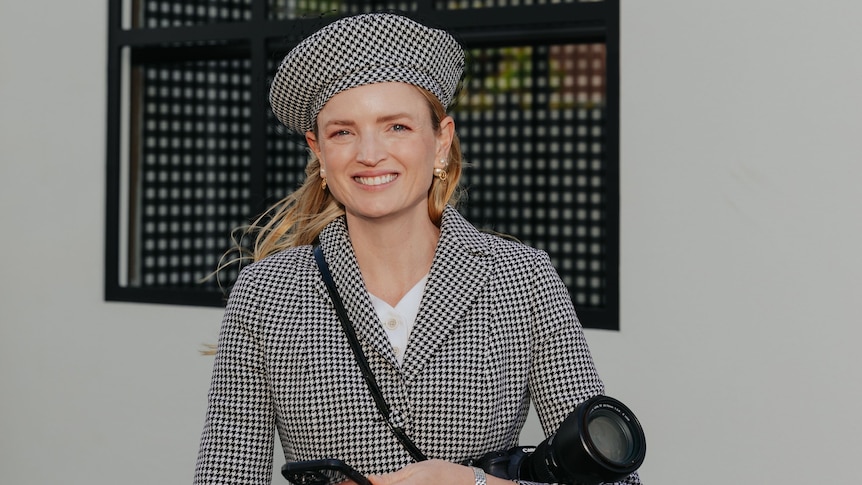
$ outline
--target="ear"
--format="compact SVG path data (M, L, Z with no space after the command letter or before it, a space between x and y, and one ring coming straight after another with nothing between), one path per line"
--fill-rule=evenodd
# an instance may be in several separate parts
M316 136L313 131L307 131L305 134L305 138L307 143L309 147L319 159L320 157L320 152L319 147Z
M320 169L321 177L325 177L325 172L318 142L316 136L313 131L307 131L305 134L305 138L308 145L310 149L314 154L320 163Z
M436 159L439 160L441 159L448 160L448 157L452 142L454 138L455 128L455 124L453 118L450 116L446 116L440 123L439 131L437 137L437 154Z

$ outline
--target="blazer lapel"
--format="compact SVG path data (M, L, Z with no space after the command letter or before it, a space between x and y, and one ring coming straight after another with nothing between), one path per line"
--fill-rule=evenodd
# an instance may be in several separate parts
M411 380L420 373L437 351L463 321L476 299L487 283L491 264L490 249L481 234L452 207L447 207L443 215L441 235L423 296L416 322L410 336L402 371L407 380Z
M321 247L346 310L364 350L370 361L370 352L376 353L397 369L398 363L391 345L378 319L365 287L349 238L344 218L341 217L329 224L320 235Z

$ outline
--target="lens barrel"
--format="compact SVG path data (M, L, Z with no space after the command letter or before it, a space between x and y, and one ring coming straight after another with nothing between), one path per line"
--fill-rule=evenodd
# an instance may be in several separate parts
M590 485L619 481L636 471L644 461L646 448L645 435L639 422L632 412L618 400L600 394L580 404L562 423L556 433L535 447L517 446L505 451L490 452L477 460L470 460L465 464L482 467L489 474L508 480L521 480L543 483Z
M547 454L542 460L560 481L582 485L587 485L617 481L631 474L639 468L645 458L646 444L644 432L639 422L630 409L616 399L600 395L587 400L565 419L555 434L548 439ZM529 460L538 459L539 446L536 453L530 456Z

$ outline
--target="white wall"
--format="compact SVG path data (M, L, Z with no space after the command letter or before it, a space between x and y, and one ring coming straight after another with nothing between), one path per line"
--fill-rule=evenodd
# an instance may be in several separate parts
M623 0L622 13L622 332L587 332L610 394L628 402L646 426L650 449L642 473L647 484L856 483L862 421L853 411L862 399L857 302L862 298L862 189L862 105L861 4L854 1L751 0L745 1ZM102 302L105 136L106 0L32 2L0 1L0 250L4 256L0 281L0 484L183 484L191 481L211 361L196 354L201 344L215 339L220 310Z

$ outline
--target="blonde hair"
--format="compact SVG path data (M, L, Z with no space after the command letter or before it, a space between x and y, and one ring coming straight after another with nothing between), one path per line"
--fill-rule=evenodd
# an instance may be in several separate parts
M219 270L236 263L259 260L285 249L313 243L327 224L344 214L344 209L328 190L321 189L323 180L320 175L320 161L313 152L309 150L309 159L305 170L306 179L298 189L278 202L248 226L239 229L240 237L235 239L236 246L232 252L238 252L238 256L219 266ZM459 139L455 133L447 157L445 181L434 176L428 195L428 216L435 225L440 226L443 211L447 204L456 205L460 196L459 180L462 172L462 156ZM435 132L439 132L441 122L447 115L445 108L433 93L416 86L428 103ZM253 242L250 248L243 247L242 242L249 239Z

